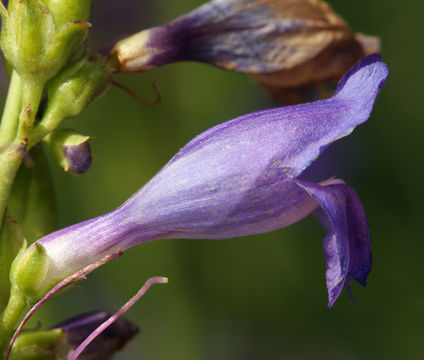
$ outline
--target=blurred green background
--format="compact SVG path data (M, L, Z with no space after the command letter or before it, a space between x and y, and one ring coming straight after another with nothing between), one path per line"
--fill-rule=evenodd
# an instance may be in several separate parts
M352 305L344 292L332 309L328 309L324 273L324 256L321 249L324 231L313 216L288 228L264 235L221 241L193 240L167 240L144 244L126 252L123 257L110 263L91 274L78 291L72 290L49 301L38 314L45 327L76 314L97 309L118 309L151 275L169 276L170 284L154 286L126 316L141 326L141 332L116 359L182 360L319 359L424 359L424 258L422 166L424 123L422 99L422 18L424 3L412 0L334 1L330 3L342 15L355 31L382 37L383 59L388 63L391 73L369 121L329 149L327 159L333 160L322 178L337 175L358 191L366 209L371 230L374 261L367 289L353 283L352 290L357 303ZM145 183L191 138L212 126L242 114L273 106L262 91L247 76L226 72L201 64L181 63L143 74L121 75L116 78L145 98L154 98L151 82L158 82L163 96L162 104L154 106L143 106L115 87L80 116L64 124L96 138L92 145L96 160L88 173L77 178L64 173L53 163L60 227L99 215L116 207ZM165 22L200 5L200 0L159 0L131 1L93 0L93 47L116 40L123 35Z

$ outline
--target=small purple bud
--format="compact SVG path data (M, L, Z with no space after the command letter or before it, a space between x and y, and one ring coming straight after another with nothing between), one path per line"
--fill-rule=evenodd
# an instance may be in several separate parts
M72 130L66 129L60 129L47 136L44 140L48 144L60 166L66 171L74 175L85 173L90 168L92 161L91 147L89 143L90 137L82 135Z
M64 146L63 149L66 160L67 159L69 170L72 174L81 174L86 172L90 168L92 161L91 148L89 143L86 142L79 145L74 145Z
M121 317L99 335L96 338L84 351L79 357L80 360L110 359L116 351L121 349L140 331L136 325ZM66 343L61 345L61 351L68 354L74 351L96 328L113 315L113 313L102 311L98 311L85 314L79 315L54 326L53 329L61 328L65 333Z

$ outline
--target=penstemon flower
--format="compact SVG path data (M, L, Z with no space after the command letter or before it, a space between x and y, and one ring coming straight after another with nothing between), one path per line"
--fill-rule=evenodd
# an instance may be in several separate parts
M364 285L371 266L371 256L368 225L362 205L355 191L340 180L332 179L315 184L297 178L323 150L333 142L351 133L354 128L369 118L375 100L388 75L388 69L378 55L371 55L358 63L341 80L334 96L329 99L300 105L271 109L242 116L214 127L196 137L180 150L162 170L120 207L109 213L57 231L37 241L28 250L41 249L46 259L46 268L32 285L36 288L44 288L55 284L67 276L104 257L147 241L170 238L223 239L272 231L289 225L316 211L328 233L324 240L329 306L332 306L344 287L348 288L351 277Z

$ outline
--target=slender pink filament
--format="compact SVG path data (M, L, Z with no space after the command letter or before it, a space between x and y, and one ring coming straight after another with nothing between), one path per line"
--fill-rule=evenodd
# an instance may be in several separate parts
M127 311L147 292L151 285L156 284L163 283L167 283L168 279L165 277L153 277L148 279L145 283L135 295L113 315L104 322L87 337L70 356L69 360L76 360L77 358L90 343L108 327Z

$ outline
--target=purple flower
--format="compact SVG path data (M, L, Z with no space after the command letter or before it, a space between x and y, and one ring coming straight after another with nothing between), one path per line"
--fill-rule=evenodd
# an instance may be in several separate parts
M272 109L245 115L216 126L197 136L178 152L162 170L120 207L109 213L55 232L38 241L44 248L50 262L45 281L54 283L107 255L151 240L173 238L221 239L273 231L298 221L316 210L328 233L324 240L324 250L326 257L326 275L330 307L334 303L345 285L348 289L351 277L364 285L371 266L371 257L368 227L364 211L356 192L339 180L330 180L317 184L297 179L300 175L322 151L334 141L351 133L354 128L368 119L377 96L389 73L379 55L371 55L358 63L340 81L335 95L329 99L306 104Z

